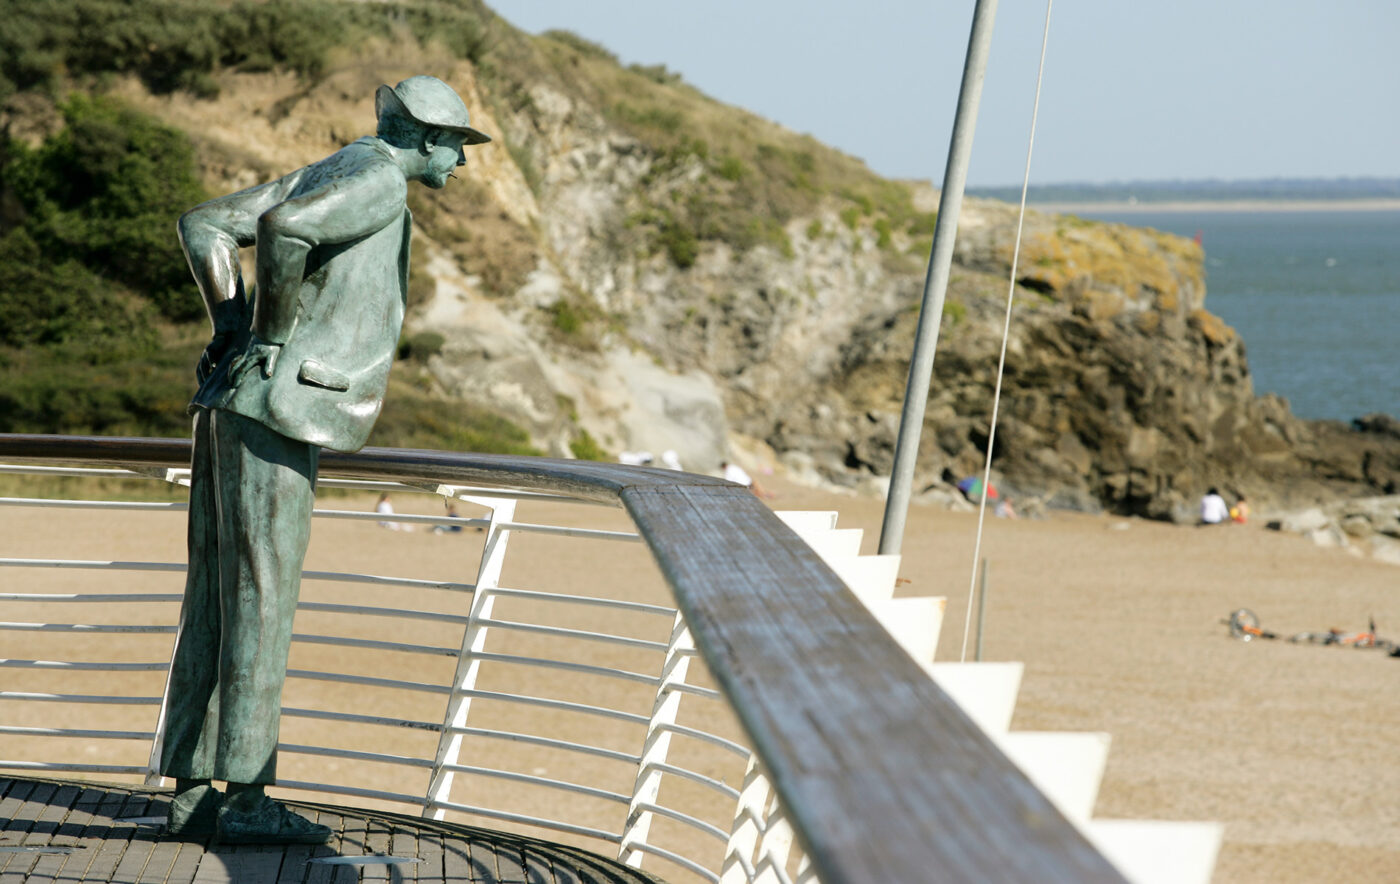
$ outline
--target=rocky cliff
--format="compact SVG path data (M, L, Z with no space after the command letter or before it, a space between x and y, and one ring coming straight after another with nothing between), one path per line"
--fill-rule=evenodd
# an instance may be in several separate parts
M335 56L314 79L273 72L217 71L213 99L179 91L156 95L135 78L111 80L105 89L191 134L211 192L241 188L312 160L373 128L373 88L414 73L430 72L456 85L493 143L470 151L465 173L444 192L415 194L414 298L406 338L417 359L404 372L443 402L489 409L527 428L536 445L552 454L676 449L687 469L710 472L735 444L777 460L803 480L874 491L889 473L937 199L928 186L880 180L857 161L743 111L716 104L660 68L623 68L604 50L566 34L532 37L515 32L483 8L492 48L475 63L403 35ZM1200 247L1157 232L1032 212L1018 267L994 467L1004 487L1048 505L1185 519L1209 484L1280 507L1330 498L1398 493L1400 438L1393 421L1377 417L1353 426L1298 421L1280 399L1253 395L1243 341L1208 309ZM998 202L969 200L963 213L921 450L918 489L936 494L980 466L985 455L1015 228L1014 209ZM28 109L24 124L42 132L44 112Z

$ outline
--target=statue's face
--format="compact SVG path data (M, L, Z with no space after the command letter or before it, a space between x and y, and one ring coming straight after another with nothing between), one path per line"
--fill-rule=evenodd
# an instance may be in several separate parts
M424 143L428 154L421 180L425 184L436 189L444 187L454 168L465 163L463 148L465 135L449 133L438 133L435 138Z

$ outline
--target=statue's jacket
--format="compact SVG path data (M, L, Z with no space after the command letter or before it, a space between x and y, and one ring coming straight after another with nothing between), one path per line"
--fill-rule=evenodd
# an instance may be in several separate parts
M224 237L249 246L270 208L294 205L313 220L297 229L298 239L310 245L296 300L294 321L269 378L259 370L243 371L231 384L228 369L250 344L253 309L249 303L231 350L196 392L190 408L223 408L260 422L287 437L340 451L356 451L365 444L381 407L406 308L411 222L403 174L373 138L363 138L324 160L270 183L202 204L180 221L187 247L203 231L206 240Z

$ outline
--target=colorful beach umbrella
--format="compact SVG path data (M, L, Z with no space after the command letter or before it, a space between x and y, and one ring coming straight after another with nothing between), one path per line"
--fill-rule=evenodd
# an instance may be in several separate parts
M982 499L984 483L982 477L970 476L959 481L956 486L961 491L969 498L975 501ZM1000 496L995 486L988 484L986 488L986 495L988 499L996 499Z

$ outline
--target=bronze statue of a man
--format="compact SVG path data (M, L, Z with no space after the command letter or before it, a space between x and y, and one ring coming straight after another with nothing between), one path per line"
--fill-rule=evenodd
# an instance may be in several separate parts
M361 138L329 157L272 182L204 203L179 220L180 240L213 323L213 337L198 365L188 536L189 572L167 692L161 774L177 779L167 832L190 837L216 836L229 843L323 843L332 833L289 810L263 793L274 782L281 696L310 523L320 446L348 452L363 447L380 410L405 311L411 218L405 201L411 179L439 189L465 159L462 146L490 140L469 125L468 109L446 82L418 75L376 92L377 135ZM238 249L256 244L256 285L251 301L245 296ZM227 782L227 794L218 793L211 780Z

